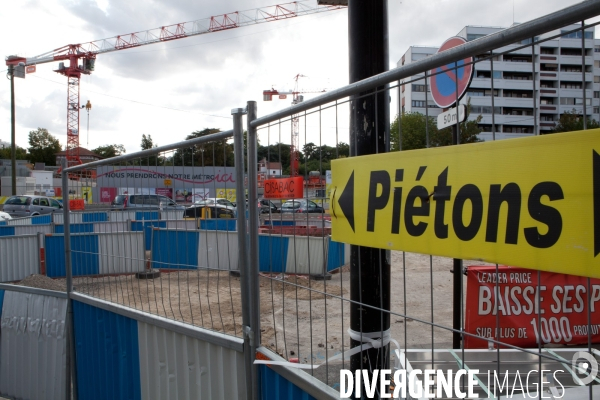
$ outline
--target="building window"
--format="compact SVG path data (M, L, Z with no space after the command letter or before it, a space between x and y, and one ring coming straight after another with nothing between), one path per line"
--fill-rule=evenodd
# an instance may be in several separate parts
M532 80L532 75L530 74L509 73L506 73L504 77L504 79L517 80Z
M415 92L425 92L426 85L416 84L412 84L412 91Z
M564 97L560 99L560 104L563 105L583 105L583 99L581 98L568 98ZM591 105L591 99L587 98L586 99L586 105Z
M560 88L565 89L581 89L582 87L582 86L581 82L561 82L560 87Z
M502 71L494 71L493 74L493 78L496 79L502 79Z
M504 110L503 114L505 115L520 116L532 116L533 114L533 110L529 109L514 109L505 107Z
M492 114L492 107L490 106L471 106L471 108L470 113L474 115L483 114ZM501 112L501 107L494 107L494 110L493 108L495 114L500 114Z
M579 30L577 31L563 34L560 38L569 39L581 39L582 37L582 32L583 31ZM594 32L590 31L585 31L584 34L584 38L587 39L593 39ZM565 32L566 31L561 31L561 33Z
M483 132L492 132L492 125L479 125L479 127L482 131ZM495 132L500 132L501 130L501 125L496 125Z
M485 96L491 96L492 94L492 90L490 89L469 89L471 90L467 91L467 95L472 97ZM495 89L494 92L494 97L498 97L499 95L499 90Z
M594 91L593 94L594 98L600 98L600 91Z
M582 72L582 68L579 64L579 66L575 65L561 65L561 67L560 71L563 72L577 72L581 73Z
M509 62L531 63L532 59L531 56L517 55L510 54L504 56L504 61Z
M487 34L467 34L467 41L470 41L478 39L482 37L487 36Z
M533 127L519 126L508 126L504 125L503 128L503 132L506 133L533 133Z
M600 107L594 107L593 109L593 113L597 113L596 114L600 113Z
M532 38L528 38L528 39L521 40L521 42L519 44L523 45L532 44ZM533 41L537 43L539 41L539 37L535 37L534 36Z
M564 56L581 56L582 54L581 49L569 48L561 48L560 54Z
M530 91L515 91L517 90L512 91L504 90L504 96L502 97L507 97L526 98L532 98L532 92Z
M425 101L413 100L412 101L412 107L425 108L426 104L426 102Z

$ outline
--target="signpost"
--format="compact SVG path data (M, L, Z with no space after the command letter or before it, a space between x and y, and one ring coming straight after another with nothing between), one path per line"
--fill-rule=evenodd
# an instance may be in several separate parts
M431 92L434 101L442 109L457 105L457 108L452 108L441 115L441 122L438 116L438 129L448 126L452 126L453 144L459 145L459 132L458 123L465 119L464 106L460 107L459 102L466 92L471 82L473 74L473 58L469 57L459 61L429 71ZM460 335L457 331L461 330L462 296L462 260L454 258L453 263L453 328L457 330L453 333L453 348L460 348ZM438 53L466 43L465 39L461 37L452 37L442 44L438 51ZM462 118L459 112L463 111Z
M476 259L488 262L596 278L600 278L600 159L600 129L585 131L411 151L403 152L401 157L394 153L365 156L332 161L332 197L330 205L332 220L332 240L350 244L400 250L465 259Z

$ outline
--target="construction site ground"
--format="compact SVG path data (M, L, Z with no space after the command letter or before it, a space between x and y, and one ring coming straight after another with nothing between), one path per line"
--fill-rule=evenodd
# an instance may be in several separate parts
M348 264L334 273L330 281L314 281L305 276L282 275L260 276L261 343L286 359L318 365L334 355L349 349L350 303L339 298L350 299L350 273ZM173 272L163 272L158 279L138 279L133 275L74 278L74 287L76 291L147 312L224 333L241 337L242 316L240 279L226 271L189 270ZM391 336L404 348L452 348L452 333L440 328L433 328L419 321L433 321L437 325L452 327L452 259L419 254L391 251L391 258ZM39 275L32 275L18 284L54 290L66 290L65 279L52 279ZM343 364L339 362L311 371L320 379L333 387L339 380L339 369ZM465 265L482 264L465 261Z

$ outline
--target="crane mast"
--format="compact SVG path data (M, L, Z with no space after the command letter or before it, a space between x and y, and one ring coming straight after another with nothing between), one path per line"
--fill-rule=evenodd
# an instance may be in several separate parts
M295 113L291 118L292 124L291 135L290 158L290 176L294 177L298 176L299 166L299 116ZM286 99L288 95L292 95L292 106L303 102L304 98L301 93L320 93L325 92L325 90L319 91L298 91L298 80L305 75L297 74L294 78L295 83L293 91L282 92L274 89L263 91L263 101L271 101L273 96L278 96L279 99Z
M82 164L79 155L79 114L81 109L79 96L80 78L82 74L87 75L94 71L96 55L100 54L195 36L257 24L347 8L343 5L338 4L328 5L311 5L309 1L297 1L289 3L230 13L192 21L180 23L78 44L70 44L33 57L6 56L6 66L29 66L51 62L60 61L59 68L54 71L67 77L68 81L67 98L67 148L66 157L68 166Z

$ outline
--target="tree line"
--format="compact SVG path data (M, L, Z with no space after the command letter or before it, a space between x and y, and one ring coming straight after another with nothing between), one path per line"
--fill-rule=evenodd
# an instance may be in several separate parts
M390 151L397 151L401 148L407 150L452 145L451 128L437 129L437 118L417 113L404 113L395 118L390 125ZM225 140L179 149L170 155L154 155L127 162L128 164L158 166L208 166L212 165L223 166L234 166L233 144ZM331 160L350 156L350 145L341 141L336 146L318 145L309 141L298 152L300 164L298 173L303 176L312 171L319 171L323 176L331 167ZM26 149L16 146L16 159L27 160L32 163L42 162L50 166L56 165L56 154L63 150L59 141L43 127L29 132L28 141L30 147ZM265 159L269 162L281 162L283 175L290 175L290 144L276 143L265 145L257 144L257 157L259 161ZM576 111L562 113L551 133L556 133L583 130L584 118ZM460 143L472 143L481 141L478 136L481 130L478 125L482 118L481 114L477 118L460 123ZM110 158L125 154L127 149L121 144L106 144L90 150L102 158ZM206 128L187 135L185 141L220 132L218 128ZM142 134L140 146L141 150L147 150L157 147L150 135ZM11 159L11 147L0 148L0 158ZM600 124L593 119L587 119L586 124L587 129L599 128ZM246 148L246 136L244 132L244 148ZM467 105L467 114L471 106Z

